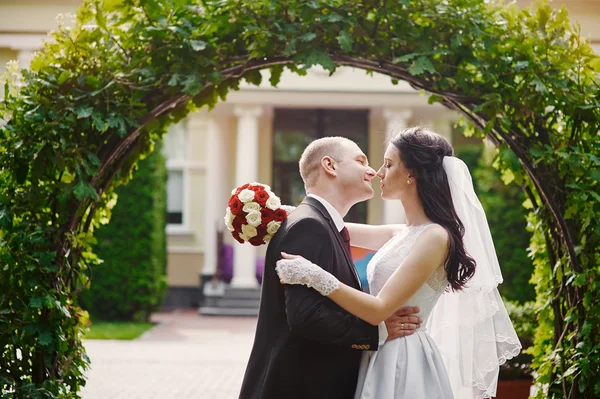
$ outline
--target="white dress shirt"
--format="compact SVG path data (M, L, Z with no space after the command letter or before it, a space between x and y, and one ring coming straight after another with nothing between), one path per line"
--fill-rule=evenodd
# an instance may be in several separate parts
M328 201L321 197L317 195L311 193L306 196L311 197L315 199L321 203L325 208L332 218L336 227L337 231L340 232L345 226L344 220L340 214ZM388 336L388 332L384 321L378 325L379 346L381 347L385 342Z

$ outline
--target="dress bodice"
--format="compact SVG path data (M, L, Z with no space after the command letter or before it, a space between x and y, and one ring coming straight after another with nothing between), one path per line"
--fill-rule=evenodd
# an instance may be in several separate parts
M426 228L434 224L431 223L414 226L408 226L402 230L381 247L379 251L375 254L368 264L367 269L367 276L371 295L377 295L391 276L406 258L409 254L417 239ZM419 306L420 310L419 315L423 321L423 326L426 324L430 314L440 296L442 295L448 283L443 265L440 265L424 285L409 299L405 305L415 306Z

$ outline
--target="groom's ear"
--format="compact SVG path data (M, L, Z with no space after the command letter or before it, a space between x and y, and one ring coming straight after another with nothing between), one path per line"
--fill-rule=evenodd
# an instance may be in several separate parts
M325 172L326 173L332 176L337 176L335 160L328 156L326 156L322 158L321 162L321 166Z

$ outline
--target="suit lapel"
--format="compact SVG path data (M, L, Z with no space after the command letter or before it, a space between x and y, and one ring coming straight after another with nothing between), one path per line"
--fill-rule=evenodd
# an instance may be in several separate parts
M327 221L329 226L333 232L338 244L341 248L344 255L347 261L347 264L355 278L357 284L362 290L362 285L359 277L350 254L339 232L336 227L334 222L324 206L320 202L314 198L310 197L306 197L303 202L304 203L312 207L317 209L323 216Z

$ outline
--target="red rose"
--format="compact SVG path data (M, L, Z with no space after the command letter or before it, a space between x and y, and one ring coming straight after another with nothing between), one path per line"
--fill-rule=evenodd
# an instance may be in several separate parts
M260 213L261 211L261 218L262 224L267 224L275 219L275 212L270 209L266 208L261 208Z
M250 190L257 192L265 189L263 188L265 187L258 185L251 185L248 187L246 187Z
M228 201L228 205L233 215L239 215L241 211L242 213L243 204L236 195L232 195L234 196L231 196L229 202Z
M250 244L251 244L254 246L260 246L264 244L264 236L258 235L249 240Z
M286 211L282 208L278 208L277 210L273 211L274 215L274 220L278 222L282 222L286 219L288 215Z
M237 231L233 231L232 234L233 238L239 242L239 243L244 244L245 242L245 241L241 239L238 232Z
M242 212L234 218L232 222L232 224L235 230L241 231L242 225L247 224L246 217L246 213L244 212Z
M260 190L256 190L255 193L255 200L259 205L264 206L265 206L268 199L269 199L269 195L264 188L260 187Z
M237 195L243 190L249 187L251 185L248 183L246 184L245 184L237 188L235 195Z
M257 236L261 237L262 240L267 233L267 229L265 224L261 224L256 228L257 230Z

